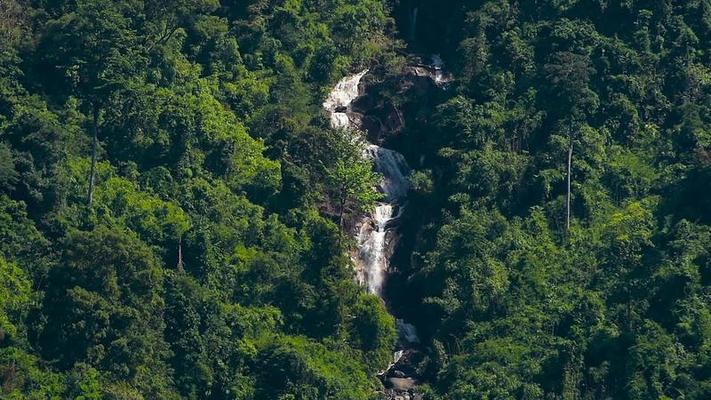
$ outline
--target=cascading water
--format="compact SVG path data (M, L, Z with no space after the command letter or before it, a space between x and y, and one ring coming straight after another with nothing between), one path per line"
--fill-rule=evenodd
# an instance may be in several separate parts
M330 124L333 129L352 128L350 119L347 113L348 108L352 102L359 96L359 85L362 78L368 71L367 69L353 75L346 77L339 81L332 91L330 92L329 96L323 104L324 109L328 111L330 115Z
M389 258L392 252L394 235L394 223L402 214L409 185L408 177L410 170L403 156L398 152L368 143L364 150L364 155L373 159L376 171L383 175L378 189L385 195L385 201L378 203L372 213L361 221L357 239L358 248L355 261L357 268L357 279L369 292L382 298L384 284L387 277ZM362 77L368 72L367 70L344 78L337 84L322 106L330 113L330 124L335 129L358 129L357 120L349 114L350 105L359 95L358 87ZM410 343L418 341L414 326L398 320L399 331L406 332L400 337Z
M393 218L393 208L392 204L382 203L377 205L371 217L373 227L369 222L362 223L360 231L357 236L358 246L358 258L357 262L361 262L364 266L358 269L358 281L365 286L368 292L382 297L382 290L386 275L387 265L387 256L385 250L387 246L386 238L388 226L388 222Z
M400 153L372 144L367 144L363 150L365 156L373 159L376 171L383 175L379 187L380 191L385 194L385 201L378 203L372 213L361 221L357 236L358 250L354 260L357 267L357 279L365 287L368 292L382 297L382 292L388 269L388 261L391 254L394 236L393 222L401 216L404 206L404 201L409 187L408 176L410 171L404 158ZM350 105L359 95L358 87L362 78L368 70L344 78L337 84L322 106L330 113L330 124L335 129L359 129L357 119L349 114Z
M410 25L410 40L415 43L416 37L417 18L418 12L418 7L414 7L412 11Z
M384 294L383 289L388 276L389 260L398 237L396 229L397 222L406 206L406 199L409 188L409 176L410 170L403 155L393 150L369 143L364 143L363 154L374 161L375 170L383 176L378 189L384 194L385 200L377 204L372 212L361 220L356 238L358 248L353 258L355 263L357 280L370 293L383 298ZM369 71L365 70L340 80L322 105L330 115L330 126L335 129L360 129L361 116L351 110L351 104L360 96L359 87L361 80ZM396 319L400 346L394 354L393 361L380 375L384 377L408 354L418 353L415 349L419 341L415 327L401 319ZM411 68L411 75L427 77L438 86L447 84L452 78L443 72L441 58L433 55L431 64L418 64ZM394 398L409 399L419 397L410 397L410 391L417 381L410 377L399 375L388 378ZM413 26L417 13L416 8L413 14Z

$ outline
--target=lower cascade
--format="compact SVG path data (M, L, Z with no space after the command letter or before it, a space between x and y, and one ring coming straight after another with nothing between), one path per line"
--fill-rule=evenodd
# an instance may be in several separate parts
M389 272L389 261L398 238L397 225L406 207L410 169L403 155L395 151L368 142L363 150L364 157L372 158L376 171L383 176L378 188L384 195L384 201L378 203L369 215L364 216L358 224L356 237L357 249L353 257L356 268L356 279L370 293L378 296L386 302L383 291ZM415 327L401 319L396 319L399 342L391 364L379 374L386 385L390 399L417 399L421 397L414 392L418 380L409 374L405 370L412 369L400 365L418 356L417 347L420 341ZM362 129L360 115L351 109L351 104L360 96L359 87L362 79L369 71L364 70L355 74L345 77L338 82L323 104L324 109L330 114L330 126L335 129ZM438 85L449 81L442 71L441 60L438 56L432 56L432 64L419 64L412 68L412 73L417 76L426 76Z

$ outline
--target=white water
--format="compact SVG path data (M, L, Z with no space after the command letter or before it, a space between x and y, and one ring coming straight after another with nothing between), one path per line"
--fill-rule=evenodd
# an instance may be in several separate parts
M453 81L453 76L444 70L444 64L440 54L431 54L427 63L424 59L421 63L416 64L412 69L413 73L417 76L426 77L432 80L437 86L444 87L448 84Z
M366 220L361 224L361 228L357 236L358 248L357 258L356 262L361 264L357 272L357 278L360 283L365 286L368 292L382 297L382 290L386 277L388 265L387 255L385 250L387 245L387 224L393 217L393 205L385 203L381 203L376 206L375 210L371 216L372 222Z
M369 71L366 69L361 72L345 78L338 82L335 88L330 92L329 96L323 104L324 109L330 113L330 123L332 128L336 129L351 128L351 122L349 117L346 112L352 101L358 97L359 93L358 89L360 81L364 75Z
M442 59L439 54L433 54L431 57L431 65L434 70L434 75L433 79L435 83L439 85L447 83L451 81L451 76L444 73L443 68L444 64Z
M393 359L386 368L378 373L378 375L383 375L386 373L393 367L398 363L405 353L405 351L403 350L397 350L397 351L393 353Z
M414 42L416 39L416 30L417 22L418 8L416 7L412 10L411 21L411 37L410 39Z
M400 336L405 342L410 343L419 343L419 338L415 326L411 324L406 322L402 319L397 319L396 324L397 330Z
M372 212L361 221L359 230L356 236L358 247L354 260L356 265L357 280L370 293L383 297L383 288L388 275L389 265L389 258L392 254L393 242L397 237L393 223L402 215L409 186L408 176L411 171L401 153L372 144L367 144L364 149L364 156L373 159L376 171L383 175L378 189L385 194L385 201L378 203ZM368 72L367 70L344 78L336 85L322 106L330 113L331 127L335 129L351 128L358 129L357 122L346 114L351 104L359 95L358 87L361 79ZM398 331L403 342L408 343L418 343L419 339L414 326L397 319ZM399 350L394 356L394 363L402 356L403 352Z
M383 177L378 189L385 194L385 201L377 204L370 214L361 220L356 238L358 246L357 251L353 258L356 266L356 276L358 281L368 292L383 298L383 288L388 276L389 268L389 261L397 235L395 228L397 219L402 215L409 186L408 176L411 171L401 153L372 144L363 144L363 156L373 159L376 169ZM343 78L333 89L323 104L324 109L329 112L331 127L338 130L354 130L359 128L360 121L358 113L350 112L351 104L359 95L359 83L368 70ZM400 347L393 355L393 361L377 375L388 378L388 374L406 354L412 354L420 340L415 327L401 319L396 319ZM452 80L451 76L443 71L442 59L437 55L433 55L430 64L421 64L411 69L416 76L426 76L439 86L444 86ZM410 399L410 395L398 389L392 398ZM413 33L417 15L416 8L413 14ZM410 382L417 383L412 377L406 377ZM351 138L360 138L357 134Z
M388 270L388 259L391 254L393 234L391 221L399 218L403 209L402 203L406 196L409 185L408 181L409 169L403 156L395 151L372 144L368 144L364 149L364 155L374 160L376 171L382 174L383 178L379 185L379 189L385 196L385 202L378 203L372 213L361 222L357 237L358 249L355 261L357 266L357 279L368 291L381 297ZM358 88L362 77L368 72L365 70L359 73L346 77L339 81L322 105L330 114L331 128L338 129L348 128L357 129L357 125L348 114L349 107L359 94Z
M387 195L387 200L392 203L399 203L405 199L409 186L408 176L410 171L404 158L400 153L376 145L370 144L367 148L367 155L374 160L377 171L383 175L383 180L380 184L381 191Z
M358 281L365 286L369 293L375 294L381 297L389 266L388 260L392 252L393 229L391 221L397 220L402 214L404 207L403 201L406 197L409 186L408 175L409 169L403 156L399 153L370 143L366 150L366 155L374 160L375 168L383 177L379 185L380 191L385 194L385 202L377 204L373 213L362 222L357 238L358 246L358 256L356 262L359 266Z

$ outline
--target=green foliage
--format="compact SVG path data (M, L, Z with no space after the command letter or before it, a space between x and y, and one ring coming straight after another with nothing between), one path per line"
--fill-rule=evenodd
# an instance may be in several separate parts
M27 353L15 347L0 348L0 374L3 378L3 384L0 393L4 399L13 400L42 400L46 399L55 400L60 400L65 389L63 376L43 366L39 357Z
M417 366L427 399L707 399L711 397L711 227L711 68L711 7L707 1L518 1L504 0L427 2L370 0L344 1L91 0L63 1L0 0L0 397L11 399L370 399L381 388L373 374L388 365L396 338L394 322L381 300L363 293L354 282L345 236L353 219L380 201L371 162L364 159L360 133L330 131L320 108L327 89L349 71L370 67L377 85L403 113L404 128L384 142L399 148L414 168L395 253L388 305L419 326L423 359ZM409 37L411 52L441 54L455 80L434 94L420 78L390 79L405 69L396 30ZM98 159L92 205L86 206L93 150ZM572 218L568 229L566 218L568 196Z
M17 182L18 174L14 166L14 158L9 147L7 145L0 143L0 188L7 190L12 188Z
M148 247L129 231L101 226L89 232L73 232L67 239L60 265L50 275L51 282L42 307L47 321L41 334L44 356L56 360L61 368L70 368L80 361L108 374L110 382L128 380L137 391L145 396L160 398L171 397L169 381L165 379L166 367L163 361L168 351L162 336L163 324L162 271L156 258Z
M30 282L24 271L0 257L0 298L0 341L8 340L7 336L11 337L17 334L17 323L22 320L23 315L31 301L31 291Z
M77 400L98 400L102 398L103 391L98 371L93 368L86 368L85 366L81 366L73 370L70 378L76 390L71 390L73 398Z
M439 22L418 29L415 44L440 51L456 77L449 90L409 121L401 142L418 142L420 159L427 160L413 175L421 217L411 216L424 228L413 237L415 261L403 291L415 292L410 319L429 330L432 341L429 397L458 399L637 399L708 398L708 350L701 350L708 311L709 268L707 252L697 245L707 236L709 204L695 187L708 184L709 148L705 140L711 125L702 115L709 113L708 54L710 7L704 2L614 2L603 4L584 2L520 2L496 0L450 3L451 12L420 3L419 15L435 15ZM566 228L567 177L570 176L571 228Z
M52 74L44 79L58 79L69 89L73 89L93 106L98 106L104 103L113 92L120 89L123 79L136 72L141 64L145 65L145 56L139 45L139 37L132 25L138 21L130 19L130 14L137 11L138 2L124 3L117 3L109 1L78 1L75 9L47 23L39 48L55 49L41 53L44 62L56 66Z
M372 171L372 167L370 163L366 161L357 161L349 162L338 160L332 171L329 171L329 186L333 192L332 196L334 201L337 205L337 211L340 217L342 227L343 223L343 217L346 212L357 213L365 211L373 207L375 203L381 197L374 189L378 181L378 176Z
M337 170L345 196L342 209L357 213L373 204L376 182L370 166L354 149L344 156L319 116L323 92L347 71L389 54L394 45L385 31L390 21L387 2L375 0L360 3L295 1L228 3L213 0L49 1L11 0L0 4L0 317L2 398L151 399L258 399L263 388L257 383L270 372L258 367L271 337L303 347L318 383L307 378L289 389L292 393L351 393L351 398L367 398L374 382L364 374L382 367L395 338L393 324L381 305L361 299L333 213L339 200L326 181ZM91 204L87 207L93 153L97 159Z
M326 184L328 193L339 219L339 226L344 229L344 218L349 214L358 215L374 207L375 203L383 197L375 189L379 181L379 175L375 173L371 162L363 157L365 141L361 132L342 131L338 133L337 138L333 144L339 157L330 165L326 165Z
M50 243L42 234L28 217L27 210L23 203L12 200L5 195L0 195L0 255L4 255L9 262L15 260L17 264L21 265L24 272L33 282L44 277L52 263L50 256Z
M368 378L362 365L346 354L331 350L320 344L301 337L276 337L268 340L263 346L257 360L257 368L261 371L257 384L258 389L257 398L289 399L293 398L306 399L368 399L374 387L373 381Z
M358 348L363 349L365 353L364 359L370 373L377 373L379 366L386 365L392 360L392 349L394 348L397 337L394 318L385 310L380 301L380 299L371 295L361 294L358 298L353 310L354 316L352 324L353 334Z

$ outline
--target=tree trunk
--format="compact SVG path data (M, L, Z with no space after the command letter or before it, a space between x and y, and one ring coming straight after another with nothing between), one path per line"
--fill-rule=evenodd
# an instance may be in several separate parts
M177 266L176 266L178 271L184 271L184 265L182 251L182 240L179 241L178 252L178 257Z
M93 193L94 191L97 160L98 130L98 124L99 108L95 103L93 106L93 124L92 129L93 133L92 142L92 154L91 169L89 179L89 186L87 198L88 205L91 206L93 201Z
M341 247L342 245L344 233L344 218L346 202L344 197L339 203L339 231L338 246Z
M569 231L570 227L571 209L571 168L572 164L573 144L571 139L568 147L567 168L567 185L566 208L566 231Z

